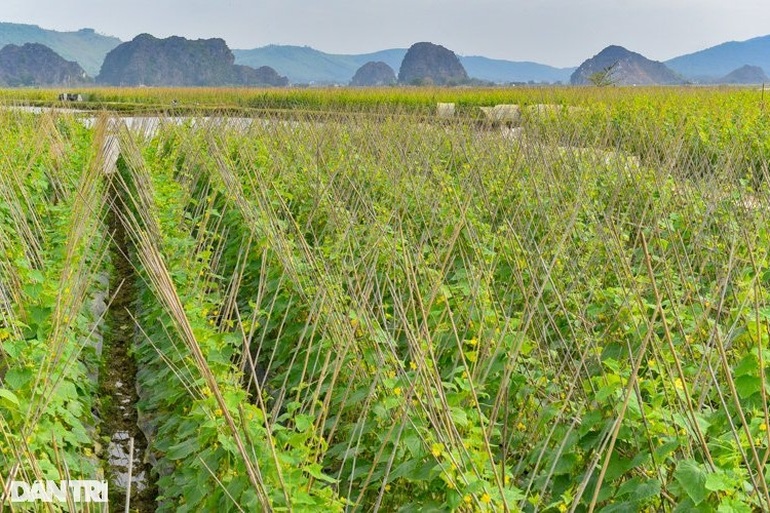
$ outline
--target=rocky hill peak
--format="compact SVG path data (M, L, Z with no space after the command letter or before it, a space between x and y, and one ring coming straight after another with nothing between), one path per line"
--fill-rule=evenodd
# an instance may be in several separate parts
M749 65L745 65L734 70L717 81L718 83L725 84L762 84L770 81L762 67Z
M631 85L681 84L685 82L680 76L660 62L651 60L640 54L628 50L620 46L612 45L607 47L591 58L583 62L571 76L570 82L575 85L597 83L597 78L606 78L604 84Z
M235 57L225 42L220 38L192 40L176 36L160 39L148 34L140 34L131 41L120 45L108 53L97 80L101 83L122 86L188 86L265 85L280 86L288 84L288 80L270 68L265 67L258 69L235 65Z
M457 56L445 47L428 42L420 42L411 46L404 57L398 75L398 81L403 84L424 84L447 85L461 84L469 80L467 73Z
M387 63L380 61L370 61L361 66L356 72L353 77L350 84L352 86L377 86L392 85L396 83L397 79L394 71Z
M68 61L46 46L38 43L27 43L20 46L9 44L0 49L0 84L13 87L22 86L33 87L68 85L80 85L90 80L81 66L74 62Z

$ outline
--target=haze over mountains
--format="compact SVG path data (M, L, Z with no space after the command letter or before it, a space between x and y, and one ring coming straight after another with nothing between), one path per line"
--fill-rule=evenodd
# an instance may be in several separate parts
M294 84L348 84L358 69L368 62L384 62L397 73L407 52L407 48L392 48L370 53L345 55L327 53L308 47L284 45L270 45L253 49L233 49L234 65L257 69L267 66ZM684 83L750 83L770 75L770 35L739 42L728 42L690 54L676 57L660 64L671 70ZM122 43L119 39L101 34L90 28L72 32L60 32L29 25L0 22L0 48L10 44L40 43L54 51L66 61L76 61L90 77L98 77L107 54ZM559 68L533 62L522 62L488 58L483 56L457 56L470 79L498 83L568 83L577 67ZM640 77L649 79L637 83L673 83L673 80L656 81L655 76L670 76L655 64L662 74L648 74L651 61L631 50L621 49L635 56L625 64L627 69L638 71ZM241 76L244 72L250 77L242 83L253 83L251 71L236 67ZM636 83L633 74L619 83Z
M731 41L693 53L677 57L667 61L666 64L675 71L695 81L707 81L724 76L745 65L757 66L763 69L766 74L770 74L770 35L739 42Z
M309 47L286 45L269 45L264 47L248 50L232 50L236 57L236 63L253 66L258 65L267 65L287 76L292 83L347 84L359 67L368 62L384 62L397 72L408 48L388 49L372 53L344 55L326 53ZM481 56L457 56L470 77L497 83L523 82L567 82L575 68L559 68L532 62L521 62L493 59Z

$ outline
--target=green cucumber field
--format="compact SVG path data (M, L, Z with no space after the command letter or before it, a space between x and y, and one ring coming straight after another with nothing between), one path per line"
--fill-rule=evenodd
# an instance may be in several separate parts
M321 512L755 512L770 510L770 117L762 90L743 88L616 88L576 88L304 90L94 90L77 110L57 104L55 91L3 91L0 97L0 232L0 511ZM109 484L108 502L44 499L17 501L21 484L102 480ZM437 103L455 103L452 114L437 112Z

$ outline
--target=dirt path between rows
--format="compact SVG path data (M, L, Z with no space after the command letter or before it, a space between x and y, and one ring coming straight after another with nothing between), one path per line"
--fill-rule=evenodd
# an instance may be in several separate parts
M111 510L123 511L129 482L131 490L130 511L149 512L155 511L157 492L147 456L147 440L138 426L136 376L137 368L132 351L136 334L136 325L132 314L136 304L136 271L130 260L132 252L130 240L120 219L122 202L117 200L115 188L111 182L107 188L109 210L107 216L108 229L111 236L110 257L112 268L110 287L113 297L107 313L107 334L105 338L99 384L99 394L101 425L100 432L107 443L104 457L109 483Z

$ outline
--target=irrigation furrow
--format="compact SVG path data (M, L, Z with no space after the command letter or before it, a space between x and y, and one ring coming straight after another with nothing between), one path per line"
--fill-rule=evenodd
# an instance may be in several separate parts
M111 180L115 159L111 158L117 150L117 146L106 144L105 174L110 183L107 189L109 210L107 216L107 223L111 238L110 256L112 265L112 274L110 286L113 296L107 315L107 321L110 334L103 351L103 370L101 375L99 391L101 399L102 434L109 439L105 456L110 480L110 502L113 506L124 503L129 498L132 511L154 511L157 492L151 476L151 466L148 456L148 441L140 428L136 404L138 400L136 381L137 366L133 354L133 346L136 330L133 312L136 301L136 272L130 260L131 245L121 218L122 202L116 199L117 190ZM105 142L115 141L110 135Z

